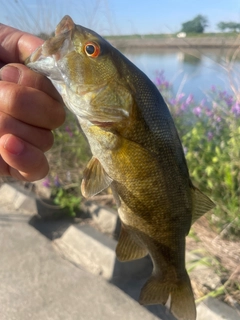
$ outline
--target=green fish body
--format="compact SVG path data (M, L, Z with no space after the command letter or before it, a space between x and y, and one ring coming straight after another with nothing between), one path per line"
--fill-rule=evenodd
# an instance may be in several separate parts
M69 16L65 16L57 26L55 36L48 40L27 59L26 64L32 69L45 75L51 80L62 96L67 106L78 118L81 126L89 142L93 156L83 174L82 192L85 197L91 197L110 186L115 197L122 226L116 252L117 258L121 261L128 261L141 258L149 254L153 262L153 273L141 290L140 304L168 304L172 313L180 320L196 320L196 309L190 280L185 268L185 238L195 220L215 206L211 200L194 187L190 179L182 145L169 110L157 88L142 72L115 48L95 32L75 24Z

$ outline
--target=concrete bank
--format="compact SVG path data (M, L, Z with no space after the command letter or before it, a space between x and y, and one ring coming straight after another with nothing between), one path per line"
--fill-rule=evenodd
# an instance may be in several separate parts
M0 320L94 320L125 319L132 320L139 319L150 320L156 319L167 320L175 320L163 306L151 306L147 309L139 305L136 301L139 295L140 289L151 272L151 262L148 258L124 264L119 262L115 259L115 251L116 241L88 225L78 225L64 221L53 221L42 219L36 220L36 216L43 207L39 207L38 202L33 194L5 184L0 189L0 316ZM237 311L213 298L198 304L198 320L225 320L223 319L234 320L240 319ZM101 215L105 219L108 214L102 210L97 210L98 221L101 221ZM55 233L54 240L48 240L52 229ZM104 228L110 228L104 224Z

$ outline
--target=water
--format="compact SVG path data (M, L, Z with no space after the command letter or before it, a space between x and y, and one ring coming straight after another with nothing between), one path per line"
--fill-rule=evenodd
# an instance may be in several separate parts
M240 92L240 57L232 56L235 52L229 49L207 49L202 50L192 49L187 49L184 51L173 49L163 49L153 50L149 49L141 50L126 49L121 51L135 64L153 81L156 77L157 70L158 71L164 70L165 78L172 83L175 96L178 92L184 92L186 95L193 94L196 101L200 101L207 97L207 93L213 85L222 90L226 90L230 93L232 91L231 86L235 87L238 92ZM231 65L228 60L233 57L234 62L233 67L231 72L229 72Z

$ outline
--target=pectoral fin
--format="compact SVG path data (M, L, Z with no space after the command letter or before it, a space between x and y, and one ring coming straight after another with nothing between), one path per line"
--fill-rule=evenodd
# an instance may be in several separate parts
M88 198L93 196L105 189L110 185L113 180L111 179L105 171L101 164L97 158L93 157L89 162L86 168L83 173L83 178L81 186L81 191L84 197Z
M147 249L144 247L135 242L134 240L125 228L126 227L122 224L120 235L118 243L116 250L116 255L119 261L129 261L139 259L145 257L148 253Z
M199 218L207 212L215 207L215 204L204 194L198 189L197 188L193 186L192 189L193 208L192 220L192 224Z

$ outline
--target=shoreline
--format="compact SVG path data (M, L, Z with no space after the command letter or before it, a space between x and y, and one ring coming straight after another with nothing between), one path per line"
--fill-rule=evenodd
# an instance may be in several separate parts
M142 49L142 48L146 49L151 48L151 49L162 48L236 48L240 46L240 38L236 37L189 37L183 38L170 37L166 38L142 38L138 39L134 38L130 39L107 39L114 47L119 48L127 48Z

